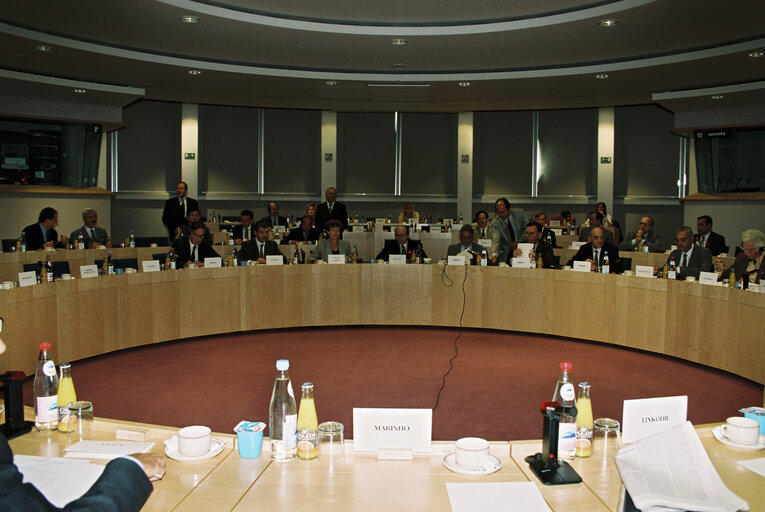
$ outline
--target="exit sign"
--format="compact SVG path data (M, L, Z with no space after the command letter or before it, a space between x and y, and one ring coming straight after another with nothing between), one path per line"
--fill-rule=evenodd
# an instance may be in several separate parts
M194 160L195 158L195 153L184 153L184 159L190 160Z
M611 162L611 157L601 157L600 159L600 163L603 164L610 164Z

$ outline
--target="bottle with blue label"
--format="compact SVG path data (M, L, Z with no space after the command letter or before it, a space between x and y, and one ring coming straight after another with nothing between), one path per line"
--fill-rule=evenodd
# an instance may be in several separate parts
M558 451L557 457L562 460L571 460L574 458L576 449L576 434L577 424L576 417L568 415L563 415L560 417L559 428ZM573 365L570 361L561 361L559 367L561 372L558 379L552 401L557 402L566 407L575 407L576 394L571 373Z
M289 360L281 359L276 362L277 371L269 411L269 434L271 442L271 459L277 461L287 461L295 459L297 448L297 408L289 373Z
M37 368L34 380L33 388L35 412L35 426L39 431L50 430L56 430L58 423L58 412L57 397L59 381L55 365L50 355L51 346L50 342L42 342L38 344L40 351Z

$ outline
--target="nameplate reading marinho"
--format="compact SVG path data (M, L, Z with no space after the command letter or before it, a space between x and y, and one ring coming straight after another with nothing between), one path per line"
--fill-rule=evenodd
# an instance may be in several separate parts
M676 396L672 397L665 397L645 399L625 400L623 405L622 438L623 443L631 443L671 427L684 423L687 418L687 396Z
M408 449L420 453L429 453L431 448L432 418L432 409L362 408L353 408L353 429L354 451L361 452L377 452L382 449Z

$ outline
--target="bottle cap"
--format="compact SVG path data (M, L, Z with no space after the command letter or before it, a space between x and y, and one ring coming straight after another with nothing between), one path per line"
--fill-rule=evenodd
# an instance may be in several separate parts
M289 368L289 360L285 359L278 359L276 363L276 369L279 371L287 371Z
M561 361L559 366L561 371L571 371L573 367L573 364L569 361Z
M583 388L590 388L590 383L588 382L580 382L578 385L578 387Z
M71 364L68 362L66 362L59 365L59 367L63 369L71 368Z
M311 382L306 382L301 385L301 388L313 388L313 383Z
M44 351L50 350L51 348L51 343L49 342L40 342L39 345L39 350Z

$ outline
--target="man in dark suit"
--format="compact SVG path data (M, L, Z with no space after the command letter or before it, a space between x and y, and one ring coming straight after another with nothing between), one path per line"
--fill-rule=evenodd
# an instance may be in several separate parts
M630 234L619 244L619 250L626 251L641 252L638 250L647 248L649 252L662 252L662 244L660 236L654 230L654 219L649 216L645 216L640 219L639 226L636 232Z
M547 227L547 219L546 212L540 211L535 214L534 220L542 226L543 230L542 229L541 239L549 243L553 248L558 247L555 233L551 229Z
M466 257L466 261L470 261L472 265L476 263L474 253L488 255L488 249L474 242L474 228L469 224L465 224L460 229L459 233L460 243L450 245L447 249L447 256L456 256L465 251L469 252L471 255L470 259Z
M411 261L418 248L422 250L422 259L427 257L420 241L416 240L410 239L409 234L409 229L408 225L401 225L396 227L394 232L395 240L386 240L384 246L381 251L377 254L376 259L381 260L388 261L391 254L402 254L407 256L407 261Z
M188 234L174 241L172 245L177 258L176 267L188 267L190 263L194 262L197 266L204 267L204 259L208 257L217 257L219 256L212 247L210 243L204 240L205 234L205 226L201 222L197 221L189 225L189 230Z
M598 212L594 211L589 214L588 219L589 225L584 225L580 226L580 232L579 241L584 242L588 242L591 229L595 227L601 227L604 219L603 215ZM606 239L606 242L613 245L614 241L613 233L609 230L604 228L604 235Z
M742 233L741 253L736 256L733 264L725 270L722 260L715 258L714 265L714 270L720 274L718 280L728 279L732 270L734 272L736 281L740 280L746 275L751 283L758 283L761 287L765 281L765 266L763 262L765 254L765 233L755 229L749 229Z
M249 241L255 238L254 211L247 209L241 211L240 216L241 224L232 228L232 234L236 244L239 245L245 240Z
M712 218L707 215L697 217L697 229L698 233L694 236L694 242L702 247L706 247L711 253L714 256L727 253L728 249L727 249L724 236L722 236L712 231Z
M272 228L276 226L284 226L286 229L287 223L287 219L284 217L279 215L279 206L277 202L269 202L267 207L268 215L262 218L259 222L264 223L268 227Z
M542 232L542 227L539 223L531 221L527 224L524 231L525 238L525 242L533 244L531 253L527 255L531 261L535 263L541 256L542 259L542 268L555 268L555 258L552 246L541 238ZM516 257L523 256L521 248L516 248L508 259L508 264L511 264L511 258Z
M98 217L97 211L91 208L87 208L82 211L82 216L84 224L79 228L70 234L70 238L77 240L82 235L85 248L96 248L101 244L111 249L112 246L107 233L105 229L97 225Z
M211 245L214 243L213 237L210 231L201 219L201 212L196 208L194 208L189 210L187 217L188 224L180 228L179 238L184 236L188 237L190 232L190 227L193 223L198 222L203 226L205 232L203 240Z
M281 255L285 263L286 261L281 251L276 243L268 238L270 228L262 221L258 221L255 226L256 230L256 234L255 239L243 243L239 252L239 260L252 260L256 261L260 264L266 264L266 256L271 255Z
M58 212L50 206L42 209L38 217L38 223L25 227L22 233L26 240L26 251L42 250L46 247L66 248L67 237L62 234L60 242L55 228L58 223Z
M319 233L317 229L313 228L313 218L306 214L301 220L301 224L299 227L293 228L283 240L283 244L286 244L294 242L314 242L318 240Z
M618 274L623 273L622 261L619 255L619 249L615 246L605 242L604 228L600 227L596 227L591 230L591 242L581 246L578 251L567 263L568 266L573 266L573 261L583 261L590 262L592 271L597 271L602 268L605 255L608 254L609 260L609 273Z
M326 201L320 204L317 209L315 223L316 228L320 231L324 231L326 222L331 219L336 219L342 223L342 231L346 230L348 226L348 216L346 206L342 203L336 201L337 191L334 187L328 187L325 193Z
M677 249L671 252L664 265L669 265L673 260L677 268L678 279L684 279L690 275L698 280L700 272L708 272L712 271L712 253L707 249L694 244L694 236L691 227L684 226L675 230L675 237Z
M194 199L187 197L188 187L184 181L180 181L176 186L176 191L177 197L168 199L165 204L162 217L162 222L167 228L170 240L176 239L176 230L181 227L188 224L187 219L188 212L194 209L199 209L198 202Z

